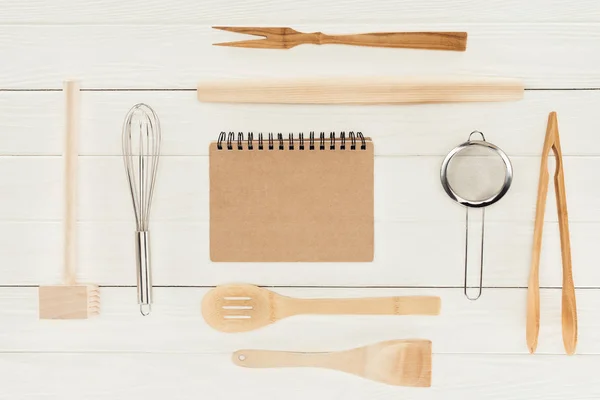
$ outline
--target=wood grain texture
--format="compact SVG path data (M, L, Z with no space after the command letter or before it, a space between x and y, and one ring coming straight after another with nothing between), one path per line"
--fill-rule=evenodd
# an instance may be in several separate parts
M217 43L213 45L247 48L274 49L289 49L302 44L311 44L318 45L331 44L376 47L458 51L464 51L466 48L467 32L384 32L338 35L328 35L321 32L307 33L300 32L288 27L277 28L271 27L238 27L212 26L216 29L264 37L260 39Z
M345 264L302 266L303 274L289 274L292 263L273 266L257 264L242 265L226 264L217 269L208 262L208 205L206 157L164 157L154 205L153 252L156 284L217 284L236 281L284 285L388 285L431 286L460 285L463 243L464 211L445 196L437 178L441 157L375 157L375 234L376 258L371 266ZM60 228L56 224L61 218L61 162L59 157L2 157L0 164L3 170L20 170L19 175L6 175L1 184L2 190L13 194L0 197L0 218L13 235L3 230L0 252L7 261L1 264L3 284L56 284L61 258L51 244L59 242L53 235L60 235ZM120 157L81 157L81 281L105 284L133 284L135 280L130 231L133 221ZM512 157L515 175L512 189L498 206L489 208L486 242L487 266L484 282L485 286L525 286L530 256L539 159ZM600 287L600 274L589 260L595 257L595 244L600 238L596 223L600 220L600 211L597 206L600 193L593 184L595 177L589 173L598 169L596 157L568 157L564 156L570 211L575 280L582 287ZM550 201L546 214L547 222L543 261L547 267L541 285L561 286L560 255L553 247L559 248L556 205ZM402 188L393 182L403 182L411 188L413 195L405 196ZM427 243L436 242L437 252L427 251ZM399 253L397 247L400 242L406 244ZM178 176L194 177L188 180L178 180ZM514 251L505 252L508 245Z
M203 297L201 309L204 320L213 328L220 331L234 333L255 330L291 316L305 314L328 315L438 315L440 308L440 298L433 296L407 296L341 299L302 299L279 295L274 291L248 284L224 284L210 291Z
M577 341L577 313L575 293L572 272L572 266L568 214L567 210L564 168L558 128L558 124L556 112L551 112L548 118L548 124L542 152L536 212L531 268L528 288L527 321L526 333L528 346L531 353L535 352L537 345L540 323L539 278L540 258L543 230L543 223L549 183L548 158L551 151L555 154L556 164L554 178L555 194L557 207L563 277L562 296L563 304L562 308L563 336L564 343L567 354L574 354Z
M214 42L224 39L207 25L164 26L146 25L133 26L71 25L24 26L14 25L0 26L0 52L13 62L0 68L0 89L58 89L65 76L80 76L85 89L194 89L200 79L260 79L409 76L500 76L523 79L526 88L600 88L600 71L595 67L600 45L600 27L593 24L524 24L492 26L485 24L452 25L448 24L409 24L401 26L404 31L469 31L469 52L427 52L416 50L392 51L388 49L339 46L306 46L297 48L294 52L261 52L213 46ZM397 26L370 24L333 26L325 25L296 26L300 29L336 32L398 30ZM549 59L560 52L561 58L554 57L552 68L539 69L539 60ZM62 62L77 53L77 63ZM54 47L54 43L62 43L62 47Z
M136 353L225 353L227 360L232 352L242 348L305 351L327 351L347 349L396 338L425 338L433 341L435 354L515 354L528 355L528 349L523 339L526 289L503 289L487 288L479 301L471 303L465 298L460 284L453 288L273 288L285 296L304 298L340 298L394 296L421 296L440 295L444 308L438 317L410 315L400 317L302 315L286 319L262 329L240 334L224 334L213 329L203 321L200 312L201 301L209 288L181 287L156 287L152 318L141 318L136 302L136 287L132 285L128 287L102 287L102 315L86 321L64 321L38 320L38 303L37 288L0 288L0 315L5 327L0 338L0 352L82 352L105 353L131 352ZM561 290L541 288L542 324L537 356L555 354L565 357L561 333ZM578 347L578 355L600 354L600 330L596 312L600 301L597 289L577 289L580 333Z
M317 353L307 353L261 350L238 350L232 356L232 360L236 365L249 368L317 367L336 370L360 376L375 381L398 386L421 387L431 387L431 342L424 340L391 340L349 350L335 352Z
M95 285L73 284L64 285L39 286L39 319L86 319L99 314L100 310L100 289Z
M430 104L398 108L397 106L353 106L350 111L347 106L224 104L198 103L195 91L178 92L168 91L141 91L95 92L83 91L81 95L81 123L80 156L121 156L120 135L124 114L132 104L145 101L159 112L164 133L161 151L164 156L183 156L208 155L208 143L215 141L220 131L249 132L279 132L338 131L361 131L376 140L375 152L377 156L443 156L475 129L484 132L510 156L540 156L540 133L545 131L548 111L554 108L561 116L561 128L565 133L561 139L564 156L600 156L600 138L594 130L596 105L600 100L600 91L526 91L523 100L517 102ZM0 128L2 132L0 155L9 156L56 156L62 153L63 100L60 92L0 92Z
M569 358L562 356L533 357L522 355L433 355L432 362L434 367L431 389L403 388L379 384L335 371L308 369L285 369L268 371L239 368L231 363L229 353L187 354L137 354L127 353L105 354L3 354L0 363L0 370L6 378L2 392L9 398L43 399L50 397L72 400L80 397L82 392L99 399L122 400L153 397L165 398L178 391L180 399L193 399L199 392L216 399L225 395L240 397L263 398L284 392L288 400L300 400L308 398L345 398L349 399L372 398L394 400L400 395L417 400L435 400L469 398L483 398L491 400L528 400L536 396L586 400L596 398L600 392L600 384L594 379L599 356L577 356ZM64 385L60 379L66 375L73 377L74 385ZM150 385L144 379L150 375L155 377ZM224 386L223 376L231 384ZM574 394L572 384L579 388Z
M464 219L461 209L444 194L438 176L442 158L437 156L411 157L375 157L374 167L375 179L375 222L439 222L458 221ZM11 191L13 196L0 197L0 221L33 221L48 222L60 220L62 198L55 186L61 183L61 162L59 157L0 157L0 167L9 170L20 170L20 176L8 176L0 183L2 190ZM174 156L163 157L153 204L153 221L172 221L200 222L209 220L208 197L208 157ZM123 177L122 158L114 156L108 157L95 156L80 158L80 222L114 222L131 221L132 217L127 199L127 182ZM509 222L534 221L537 178L539 160L533 157L510 157L515 173L511 189L498 205L485 210L488 221ZM570 222L600 222L600 210L597 206L600 195L600 191L590 183L595 180L595 173L600 167L600 157L564 157L566 179L571 205ZM547 205L546 221L557 221L556 204ZM412 196L398 196L403 187L411 187ZM185 176L190 179L171 179ZM401 187L394 182L404 182Z
M495 102L520 100L523 96L523 83L517 80L507 79L465 78L397 78L363 79L359 77L348 79L292 80L214 81L201 82L198 86L198 99L202 102L233 103L303 104L338 104L361 105L417 104L467 102Z
M554 137L553 150L555 156L556 168L554 179L558 217L558 221L561 243L561 256L563 268L562 297L562 333L565 350L569 355L574 354L576 349L578 332L576 298L573 279L571 250L565 181L564 172L564 165L558 130L558 124L556 112L552 112L549 117L549 127L553 132Z
M482 23L515 22L539 23L556 22L597 22L600 18L600 6L593 0L585 0L570 4L559 1L534 0L524 4L518 0L492 0L485 3L466 1L457 2L450 5L444 0L379 0L374 2L365 0L349 0L341 4L335 1L306 0L300 3L290 0L270 2L239 0L207 0L200 3L193 0L174 0L167 5L161 0L131 0L126 3L118 0L93 1L61 0L49 3L43 0L31 0L24 2L17 0L4 0L3 12L0 16L0 23L9 24L157 24L179 25L205 23L268 24L321 22L338 23L342 21L368 23L386 22L399 25L409 22L446 22L453 23L478 21Z
M472 398L524 400L534 398L596 399L600 396L595 367L600 349L598 318L600 269L594 268L600 236L596 167L600 146L596 117L600 91L527 91L521 103L455 104L399 107L313 106L200 104L193 89L200 79L437 75L513 76L524 80L528 88L590 89L600 87L598 70L600 5L597 1L504 1L380 0L318 1L174 0L40 1L6 0L0 15L0 47L4 62L0 68L0 89L55 89L51 91L0 92L0 224L0 285L26 284L34 287L0 287L0 373L3 378L2 397L21 399L97 399L198 398L254 398L435 399ZM208 260L206 164L207 145L219 131L300 131L321 130L367 131L376 141L376 259L370 265L211 265ZM298 297L355 297L441 295L445 310L439 317L297 316L259 331L225 336L207 326L199 316L200 300L208 289L191 287L156 287L156 308L151 319L136 318L134 259L129 240L132 221L123 185L119 135L124 111L141 100L158 109L165 131L163 188L153 229L155 273L159 285L212 285L235 280L274 285L374 286L378 288L275 288L284 295ZM461 295L463 214L434 185L420 186L439 172L440 159L473 129L480 129L516 161L514 195L489 212L483 297L471 304ZM86 87L110 90L82 93L80 264L80 277L85 281L129 287L103 287L103 316L86 321L39 321L37 283L57 283L61 277L61 164L63 111L60 82L68 76L83 77ZM532 240L540 141L548 111L560 112L575 280L577 288L579 336L577 355L564 358L561 338L560 243L554 203L549 203L541 261L545 269L540 279L541 327L537 357L529 357L523 338L527 276ZM298 351L342 350L397 337L426 337L434 342L432 388L425 390L387 386L329 371L308 369L261 371L238 368L230 363L230 352L240 348L289 349L291 336ZM267 52L213 47L211 43L238 39L235 35L210 29L215 24L258 26L291 26L305 32L469 31L469 51L464 53L329 46L302 46L291 52ZM189 89L185 91L111 91L134 88ZM379 286L446 286L450 288L396 289ZM495 289L488 286L520 286L516 289Z
M72 285L76 283L77 263L77 229L78 207L78 167L80 124L80 82L76 81L64 81L63 91L65 98L65 147L63 155L64 169L64 215L63 219L64 227L64 283L67 285Z
M161 221L153 223L153 278L156 285L216 285L229 282L250 282L263 285L304 286L324 285L331 286L461 286L464 269L464 221L446 222L383 222L374 224L377 239L377 256L372 264L340 263L332 264L310 263L283 263L279 264L243 263L212 264L208 260L208 222ZM61 225L55 222L1 222L0 227L0 257L8 262L0 264L0 273L2 285L26 285L53 284L61 280ZM80 258L79 277L84 282L93 282L103 285L135 285L135 257L131 244L131 222L80 222ZM529 269L533 232L533 222L487 222L486 241L486 267L484 282L485 287L526 287ZM600 238L600 224L584 223L571 223L573 261L578 267L574 272L578 287L600 287L600 271L587 261L594 258ZM560 287L562 283L559 231L556 222L546 222L542 257L545 270L540 279L541 287ZM437 242L436 252L428 251L428 243ZM289 273L299 268L303 274ZM404 244L401 251L397 250L400 242Z
M293 265L269 266L252 264L245 267L228 264L216 269L208 264L207 219L206 182L201 181L203 164L184 162L174 169L168 165L175 158L165 157L163 166L168 176L182 175L189 171L199 171L191 186L173 179L162 179L163 184L157 192L155 215L164 224L154 227L154 251L156 284L216 284L239 280L264 284L389 285L459 285L462 244L460 237L463 212L440 192L435 176L439 170L438 160L423 163L424 158L407 158L401 163L384 157L375 174L382 177L376 182L376 258L372 268L378 269L377 275L362 265L302 266L303 274L288 274ZM4 221L29 221L29 225L16 223L18 235L5 234L0 249L7 262L3 263L3 284L51 284L57 282L55 269L61 271L60 257L52 247L47 247L41 232L60 232L60 228L51 229L51 224L60 220L60 194L53 189L60 184L61 161L48 165L45 158L36 158L34 163L26 157L12 157L3 168L22 171L20 177L6 187L7 181L2 185L14 195L1 198ZM132 223L120 158L99 157L97 166L84 173L87 157L82 160L82 175L85 179L81 208L85 229L82 233L81 280L106 284L130 284L135 282L129 230ZM490 208L486 253L488 260L484 283L488 286L525 286L531 242L538 160L533 159L527 164L518 164L514 158L516 175L514 186L498 208ZM600 276L589 260L594 259L598 230L591 222L598 219L595 207L597 196L587 174L598 168L581 157L565 158L566 180L570 192L571 221L581 223L572 226L573 262L580 266L574 271L577 284L583 286L599 286ZM544 285L560 286L560 255L551 248L559 245L557 224L550 224L544 254L547 276L542 277ZM418 197L401 196L399 187L387 183L408 181ZM546 218L556 220L555 204L549 203ZM438 243L438 252L427 252L425 244L432 240ZM37 243L27 239L29 234L42 238ZM396 250L398 241L406 244L401 253ZM514 252L504 252L508 244ZM529 209L518 204L532 204ZM437 265L447 266L439 271ZM48 272L38 266L47 266ZM261 270L258 282L256 272ZM33 259L39 264L27 262ZM38 181L47 176L51 179Z
M77 284L77 250L78 170L79 116L80 100L79 102L80 82L72 81L64 81L65 111L65 147L63 156L64 168L64 199L63 232L64 237L63 250L63 285L39 286L39 319L86 319L99 313L99 291L97 286Z

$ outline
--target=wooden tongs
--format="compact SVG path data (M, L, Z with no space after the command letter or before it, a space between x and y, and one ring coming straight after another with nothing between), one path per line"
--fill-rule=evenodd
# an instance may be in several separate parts
M465 51L467 40L467 32L388 32L342 35L328 35L320 32L308 33L299 32L289 27L236 27L214 26L215 29L264 37L261 39L217 43L213 45L224 46L269 49L288 49L303 44L337 44L376 47L402 48L460 51Z
M568 355L574 354L577 342L577 318L576 299L572 271L570 244L568 224L568 218L562 154L559 137L557 117L556 112L551 112L549 116L547 130L543 147L536 211L532 259L528 286L527 321L526 334L529 351L533 354L537 347L540 323L539 268L545 209L549 180L548 157L551 149L554 153L556 166L554 178L561 246L563 273L562 296L562 330L564 347Z

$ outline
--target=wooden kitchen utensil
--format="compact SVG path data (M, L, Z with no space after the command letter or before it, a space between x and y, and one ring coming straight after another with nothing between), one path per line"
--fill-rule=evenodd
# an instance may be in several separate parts
M526 337L529 350L533 355L537 347L540 325L539 269L545 208L549 182L548 159L550 151L554 153L556 165L554 179L561 247L563 273L562 302L562 327L563 343L567 354L574 354L576 347L578 333L576 299L572 271L569 230L562 153L559 136L557 117L556 111L549 114L546 136L543 147L536 210L532 259L528 288Z
M260 350L240 350L233 353L232 360L236 365L249 368L316 367L337 370L363 377L375 381L398 386L431 387L432 349L431 341L415 339L413 340L394 340L382 342L371 345L339 352L309 353Z
M209 291L204 297L202 303L202 313L206 322L215 329L225 332L244 332L254 330L290 316L302 314L343 314L366 315L438 315L440 311L440 297L426 296L404 296L373 298L330 299L300 299L283 296L269 290L248 284L232 284L219 286Z
M344 35L328 35L320 32L310 33L302 33L288 27L237 27L213 26L214 29L265 37L262 39L257 39L231 42L215 43L215 45L237 47L271 49L288 49L303 44L313 44L317 45L330 44L336 44L375 47L400 48L460 51L466 51L467 32L386 32Z
M498 78L428 78L394 78L372 79L367 78L347 79L280 80L226 81L206 81L199 84L197 89L198 99L202 102L259 103L302 104L406 104L425 103L513 101L522 99L524 91L523 83L519 80Z
M99 303L100 299L98 285L76 284L76 242L77 236L76 232L77 224L77 174L79 115L79 100L80 86L78 81L65 81L64 88L66 99L66 133L64 158L65 164L65 184L64 243L64 285L39 286L39 318L44 319L85 319L99 313Z

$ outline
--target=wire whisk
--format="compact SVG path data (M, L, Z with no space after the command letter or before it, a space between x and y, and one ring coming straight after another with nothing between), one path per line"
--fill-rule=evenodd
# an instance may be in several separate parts
M142 315L146 316L151 312L152 294L149 229L149 220L159 161L161 141L161 131L158 117L152 108L140 102L130 109L124 120L122 135L122 149L125 168L131 194L136 224L135 242L136 250L138 301Z

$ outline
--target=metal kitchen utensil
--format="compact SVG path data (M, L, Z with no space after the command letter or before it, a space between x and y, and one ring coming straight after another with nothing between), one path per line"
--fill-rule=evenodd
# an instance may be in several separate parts
M299 32L289 27L238 27L214 26L215 29L263 37L263 39L258 39L218 43L214 45L236 47L270 49L288 49L303 44L313 44L317 45L330 44L337 44L374 47L401 48L459 51L465 51L467 43L467 32L384 32L342 35L328 35L320 32L310 33Z
M450 198L466 207L465 248L464 287L464 294L470 300L476 300L481 296L483 284L484 246L485 222L485 207L493 204L500 200L507 192L511 186L513 175L513 171L511 163L507 155L498 147L493 144L486 141L484 134L478 131L474 131L469 136L468 140L450 151L442 163L440 175L441 183L445 191ZM500 188L496 189L492 192L488 191L478 198L478 196L469 196L465 195L461 196L451 184L449 178L449 169L451 164L462 151L479 147L497 156L503 162L504 174ZM477 295L474 297L469 296L467 283L468 275L469 223L469 208L481 208L481 233L479 282ZM481 135L482 140L471 140L474 134ZM491 181L487 177L483 177L485 182ZM467 182L470 186L472 181Z
M160 122L157 115L152 108L145 104L139 103L132 107L126 116L123 126L122 139L123 157L134 209L136 224L135 242L137 275L138 301L142 315L146 316L151 312L152 292L150 252L149 220L160 152L161 138Z

